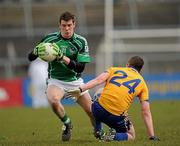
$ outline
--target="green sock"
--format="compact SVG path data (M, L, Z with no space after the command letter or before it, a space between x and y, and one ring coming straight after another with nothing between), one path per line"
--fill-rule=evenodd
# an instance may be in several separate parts
M71 120L70 119L67 115L66 113L62 119L61 117L61 121L65 124L70 123Z

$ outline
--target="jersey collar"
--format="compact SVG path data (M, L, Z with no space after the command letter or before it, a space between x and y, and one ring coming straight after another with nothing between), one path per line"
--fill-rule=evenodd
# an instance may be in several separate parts
M127 67L131 68L133 68L131 69L135 71L138 72L134 67L130 66Z
M63 38L63 35L62 37L61 32L59 32L59 38L65 40L70 40L70 41L74 39L75 37L75 33L72 33L74 34L70 37L72 38L67 39Z

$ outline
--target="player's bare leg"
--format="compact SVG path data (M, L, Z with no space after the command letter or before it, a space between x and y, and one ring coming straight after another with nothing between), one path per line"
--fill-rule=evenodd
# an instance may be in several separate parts
M78 98L77 103L82 107L89 117L92 125L94 128L95 123L94 125L94 119L92 114L91 107L92 103L91 98L88 92L84 93L83 95Z
M48 86L47 92L48 100L54 112L64 124L63 127L62 137L62 141L69 141L71 137L71 133L72 127L71 121L70 119L65 112L65 110L63 106L60 102L61 98L62 99L64 95L64 90L54 85L49 85L51 86Z
M134 140L135 138L135 130L133 124L130 125L130 130L127 132L128 136L128 140Z
M64 107L62 105L59 101L63 98L64 94L64 91L56 86L52 85L48 86L47 90L47 94L48 100L55 114L60 118L62 118L64 116L65 112Z

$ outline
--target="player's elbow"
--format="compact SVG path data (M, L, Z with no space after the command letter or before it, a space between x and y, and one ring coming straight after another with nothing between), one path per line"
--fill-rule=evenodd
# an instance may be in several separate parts
M142 113L143 117L150 117L151 115L151 114L150 110L142 110Z
M144 101L143 103L142 101L141 111L142 109L142 115L145 117L147 117L151 115L150 107L148 102Z

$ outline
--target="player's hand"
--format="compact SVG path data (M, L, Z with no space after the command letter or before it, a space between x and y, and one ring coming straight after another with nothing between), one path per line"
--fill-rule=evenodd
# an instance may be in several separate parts
M156 141L160 141L160 139L159 138L155 136L151 136L149 139L149 140Z
M80 87L75 89L69 90L68 89L67 93L66 97L69 98L73 98L74 97L78 99L81 94L82 91Z
M53 55L57 56L57 60L62 60L63 56L63 52L62 51L56 43L52 43L53 47L53 49L54 49L56 53Z
M33 53L35 55L39 57L43 56L44 54L45 56L45 47L42 45L45 43L41 43L39 44L34 48Z

